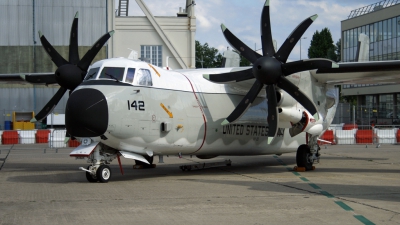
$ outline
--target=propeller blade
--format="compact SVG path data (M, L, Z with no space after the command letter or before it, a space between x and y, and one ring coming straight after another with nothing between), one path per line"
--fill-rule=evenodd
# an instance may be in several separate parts
M314 15L306 19L298 25L288 37L284 43L275 55L275 58L284 63L286 62L290 54L297 43L311 24L317 19L318 15Z
M40 40L45 50L48 54L57 67L59 67L66 64L69 64L54 48L47 40L43 34L39 31Z
M247 80L255 78L254 77L252 72L252 68L250 68L250 69L232 72L219 74L204 74L203 77L208 80L212 82L219 83L221 83L238 82Z
M268 136L273 138L276 134L278 129L278 115L277 100L275 86L273 85L268 85L266 89L266 92L268 100L268 123L269 125Z
M226 125L235 121L239 119L247 110L253 102L263 87L263 84L259 81L257 79L249 91L232 113L220 124L222 125Z
M244 57L252 63L254 63L258 58L262 57L262 56L250 48L246 45L233 34L229 31L230 30L223 25L225 24L221 24L221 28L226 39L231 46L236 50Z
M275 50L273 44L271 29L270 20L269 0L267 0L265 3L262 13L261 18L261 37L263 53L263 56L270 56L270 57L274 56L275 52Z
M282 70L284 75L287 76L292 74L295 73L308 70L320 69L329 68L339 68L339 65L337 64L333 61L327 59L317 58L315 59L310 59L297 61L284 64L282 64Z
M21 78L30 83L37 84L53 84L57 83L56 79L54 74L46 74L42 75L36 74L28 74L26 75L21 75L20 74Z
M93 60L97 54L101 49L103 46L114 33L114 31L110 31L97 40L91 48L83 57L79 63L77 64L79 68L86 72L90 65Z
M70 63L75 65L78 64L79 60L78 43L78 12L76 12L71 28L70 35L69 54L69 61Z
M278 82L278 87L279 87L284 90L290 95L298 102L307 110L308 110L311 115L313 115L317 113L317 110L313 102L302 92L300 90L297 86L290 82L287 78L283 77L281 77Z
M31 120L31 122L40 121L47 117L50 113L56 106L67 90L66 88L60 87L58 91L56 93L51 99L44 107L35 117L35 118Z

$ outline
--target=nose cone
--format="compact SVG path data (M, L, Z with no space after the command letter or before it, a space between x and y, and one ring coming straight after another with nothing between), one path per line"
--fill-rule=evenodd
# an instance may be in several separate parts
M103 135L106 131L108 126L108 107L106 99L104 95L99 91L95 89L81 89L72 93L69 98L67 103L66 110L65 120L67 132L73 136L78 137L95 137Z

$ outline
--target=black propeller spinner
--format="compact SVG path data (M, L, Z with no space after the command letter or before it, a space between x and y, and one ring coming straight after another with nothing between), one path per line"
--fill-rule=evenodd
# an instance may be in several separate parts
M286 62L291 52L304 33L317 17L317 15L312 16L303 21L289 36L277 52L275 52L271 33L269 4L269 0L266 0L261 17L261 26L262 56L248 47L234 35L222 24L221 28L226 39L232 47L253 64L253 67L250 69L222 74L205 74L204 77L209 80L217 83L238 82L255 78L257 79L249 91L232 113L222 123L222 125L232 123L239 119L247 110L265 85L268 102L268 116L269 130L268 135L271 139L276 136L278 125L278 116L277 99L275 87L277 86L284 90L303 106L313 115L318 112L313 102L292 83L285 77L291 74L307 70L339 67L336 63L327 59L315 59L303 60L287 63Z
M70 33L69 56L69 61L66 61L54 48L47 40L43 34L39 31L40 40L44 49L58 68L54 75L47 76L39 75L26 75L26 81L33 83L41 83L45 82L46 84L57 83L61 86L56 93L44 107L35 117L32 122L36 121L40 121L46 117L54 108L58 103L67 90L74 90L82 81L92 61L103 46L112 35L114 31L109 32L103 35L101 38L97 40L87 53L80 60L78 50L78 12L77 12L73 21Z

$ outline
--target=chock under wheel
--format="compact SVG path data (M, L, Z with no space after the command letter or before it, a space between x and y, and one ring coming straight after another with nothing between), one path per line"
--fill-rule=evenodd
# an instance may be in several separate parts
M295 166L293 169L294 171L299 172L305 172L306 170L306 168L305 167L301 167ZM312 170L315 170L315 166L312 166Z

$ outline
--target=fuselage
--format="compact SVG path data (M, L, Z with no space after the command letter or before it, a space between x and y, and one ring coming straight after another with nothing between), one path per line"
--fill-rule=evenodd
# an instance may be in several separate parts
M268 124L267 120L268 112L268 106L264 90L242 117L233 124L222 126L221 122L231 113L247 92L253 81L249 81L227 84L219 84L213 83L203 78L203 74L231 72L234 68L224 68L200 70L166 70L143 62L119 58L100 61L92 65L83 83L74 90L68 101L66 113L66 120L68 132L77 137L88 137L101 142L114 149L128 151L144 155L149 153L166 155L175 154L207 156L226 155L250 155L279 154L296 151L299 145L306 143L306 134L302 133L292 138L288 132L287 126L282 122L277 135L272 142L268 144ZM288 107L301 108L295 101L287 100ZM327 112L322 112L320 122L324 123ZM77 105L81 105L73 113L70 109ZM86 118L81 120L77 117Z

